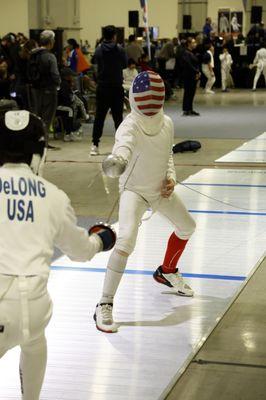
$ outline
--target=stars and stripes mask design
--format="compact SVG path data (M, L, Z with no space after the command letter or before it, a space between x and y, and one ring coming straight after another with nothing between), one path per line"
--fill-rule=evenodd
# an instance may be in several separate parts
M137 75L133 82L132 87L132 100L135 102L134 107L137 111L146 116L153 116L157 114L162 109L164 101L165 95L165 89L163 81L159 75L152 71L145 71Z

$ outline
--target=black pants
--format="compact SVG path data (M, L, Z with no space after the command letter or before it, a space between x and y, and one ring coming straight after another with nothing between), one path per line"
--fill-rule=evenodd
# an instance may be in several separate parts
M46 126L47 137L46 138L48 142L49 130L52 125L53 120L56 112L57 104L57 89L33 89L33 109L36 114L41 117L44 122Z
M123 119L123 109L124 95L124 91L123 87L99 87L98 85L96 92L96 113L93 128L93 136L92 140L94 145L98 146L99 142L102 135L104 123L108 110L111 109L112 115L114 121L115 129L117 129Z
M184 87L183 106L183 110L184 112L188 112L193 110L193 102L196 91L197 83L197 79L196 81L195 76L191 77L184 77Z

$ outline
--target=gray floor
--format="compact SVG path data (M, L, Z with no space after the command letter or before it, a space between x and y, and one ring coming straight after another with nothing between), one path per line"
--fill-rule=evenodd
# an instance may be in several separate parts
M257 271L195 358L167 399L200 400L226 399L231 400L259 400L266 399L266 338L265 334L266 284L265 261ZM174 119L176 138L176 142L189 138L200 140L202 147L198 153L175 154L174 158L178 179L181 181L205 167L214 168L222 168L226 166L216 166L214 160L234 149L246 141L266 131L266 92L262 90L253 93L247 90L237 90L226 94L204 95L200 91L195 100L195 109L202 113L200 117L181 117L180 102L182 91L176 91L177 99L167 103L164 111ZM45 171L45 177L67 192L70 198L82 225L90 224L97 220L106 220L118 196L117 181L104 177L101 171L101 160L112 149L114 130L110 114L106 121L100 157L89 157L90 137L92 126L86 127L83 141L79 143L69 143L57 142L61 147L60 151L49 151ZM203 364L196 362L199 358L208 362ZM112 215L114 221L117 217L117 210Z
M195 99L194 106L195 110L201 113L201 117L182 117L182 101L183 91L179 88L175 93L176 99L168 101L166 108L166 112L173 120L175 124L175 136L183 138L222 138L249 139L254 137L254 131L262 133L265 129L265 123L266 117L264 113L265 109L266 101L265 91L260 89L255 92L248 90L233 90L228 93L222 93L219 91L214 95L207 95L203 93L202 89L198 89ZM112 119L108 117L104 130L104 135L112 135L114 130Z
M265 333L266 319L266 297L265 293L266 271L266 264L264 260L250 280L247 285L201 349L166 399L171 400L211 400L215 399L226 400L266 400L266 337Z

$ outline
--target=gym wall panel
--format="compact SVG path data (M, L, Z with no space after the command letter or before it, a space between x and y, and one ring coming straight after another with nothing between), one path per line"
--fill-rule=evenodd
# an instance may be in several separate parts
M133 28L128 28L128 10L139 10L139 25L143 27L142 17L142 13L139 0L116 0L112 1L100 0L80 0L80 6L81 28L81 39L88 39L92 47L94 47L97 38L100 38L101 32L101 27L110 24L125 28L125 37L128 37L129 33L133 33ZM167 0L167 2L160 0L149 1L149 26L159 26L159 36L172 38L177 35L177 22L178 0Z
M28 17L28 0L11 0L13 1L0 0L0 37L9 32L15 32L13 33L21 32L28 35L29 26Z

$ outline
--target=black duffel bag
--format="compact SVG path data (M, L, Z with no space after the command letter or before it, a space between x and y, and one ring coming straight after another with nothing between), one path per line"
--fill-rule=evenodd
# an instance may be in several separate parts
M177 153L179 152L184 153L182 152L190 151L195 152L201 148L201 143L197 141L193 140L187 140L182 142L181 142L174 145L173 148L173 153Z

